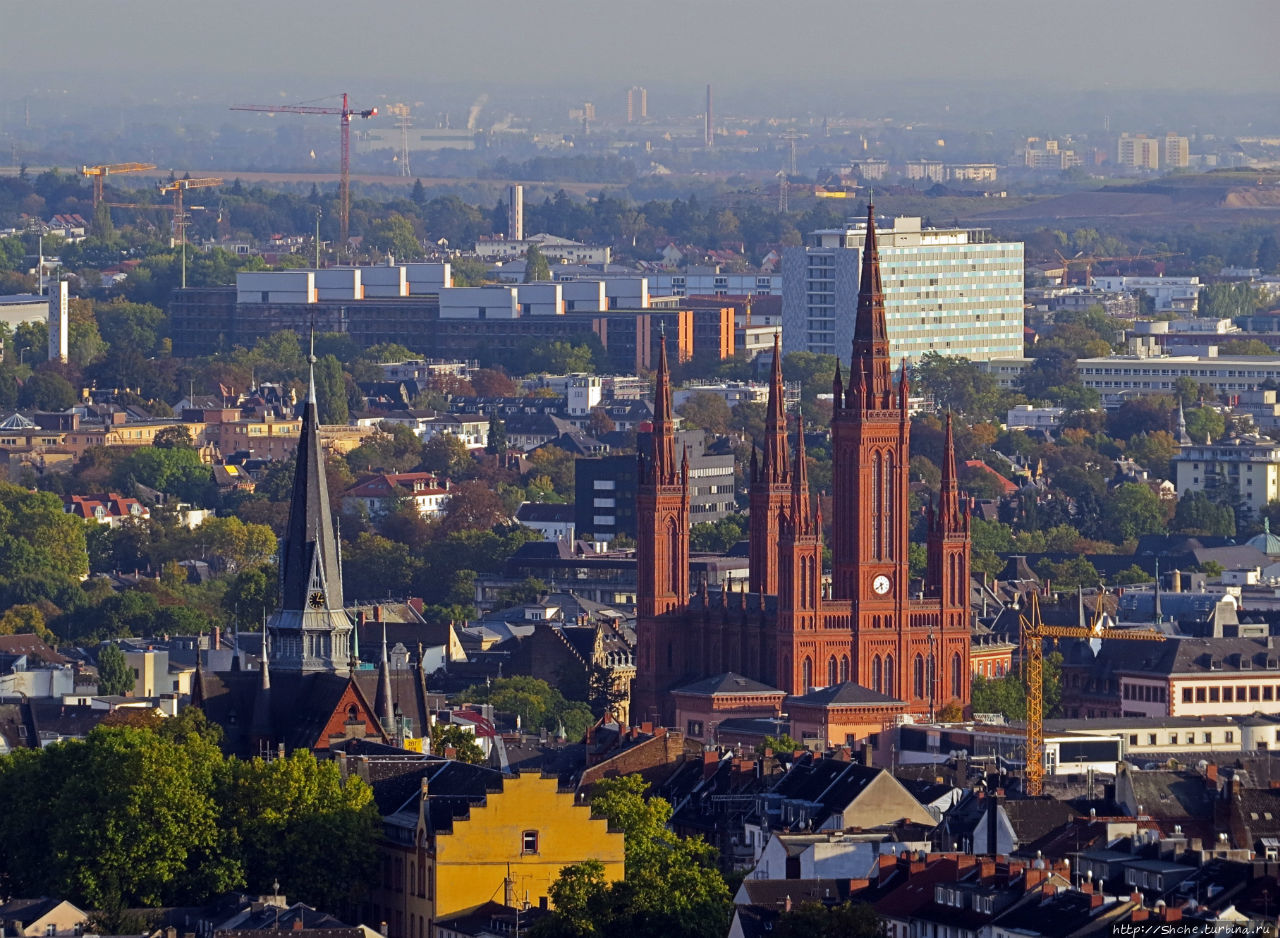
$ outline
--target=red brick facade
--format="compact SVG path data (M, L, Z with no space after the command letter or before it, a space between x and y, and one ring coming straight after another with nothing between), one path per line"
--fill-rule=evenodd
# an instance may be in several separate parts
M639 579L637 676L633 694L633 717L669 720L675 715L669 690L724 671L736 671L792 694L850 681L906 702L908 712L925 716L955 701L966 707L970 698L969 513L959 496L949 424L941 490L937 504L929 506L928 569L923 591L908 582L908 482L910 430L906 368L895 383L891 369L873 214L869 215L848 388L838 369L833 388L832 578L829 590L822 581L823 523L808 489L802 424L798 429L792 469L787 464L780 369L775 368L764 461L752 460L751 596L702 590L691 598L688 587L688 481L675 467L674 430L668 418L655 419L654 452L642 457L637 508ZM670 415L670 391L664 356L660 361L655 413Z

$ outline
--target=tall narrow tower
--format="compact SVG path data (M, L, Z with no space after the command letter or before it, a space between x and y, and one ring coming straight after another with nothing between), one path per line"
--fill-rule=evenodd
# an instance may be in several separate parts
M508 226L507 235L509 241L522 241L524 237L523 218L523 186L519 184L514 184L508 187Z
M749 582L752 593L776 594L778 589L778 569L777 546L779 542L780 519L791 503L790 475L786 437L786 419L779 339L775 335L774 356L762 455L758 460L753 447L750 474L749 509Z
M50 284L48 295L48 361L67 362L69 349L69 286L66 280L58 280Z
M869 204L866 241L863 253L848 388L844 388L837 372L832 423L833 449L833 594L836 599L853 600L854 628L864 634L885 634L885 629L902 629L905 609L908 571L907 521L909 428L906 401L907 385L904 366L903 380L895 390L892 376L873 207ZM856 679L864 683L871 679L863 661L859 661ZM901 654L894 659L901 666Z
M970 536L971 520L967 500L963 504L959 492L951 418L948 414L946 426L943 463L938 507L928 511L926 594L940 602L941 629L930 650L937 666L929 689L938 701L969 700L968 636L970 573Z
M823 653L829 646L828 637L819 633L822 571L822 520L819 508L811 506L804 437L803 416L797 419L795 465L791 477L789 504L780 524L778 591L778 617L775 656L777 667L776 686L793 694L805 694L811 687L827 685L826 673L818 674L817 669L826 657ZM844 659L846 672L849 659L846 652Z
M633 712L645 719L658 714L666 699L665 691L686 671L685 639L687 632L678 621L689 600L689 546L690 506L687 457L677 466L671 389L664 335L660 344L651 451L638 457L637 514L637 676L633 696Z
M711 149L714 145L713 97L712 86L709 82L706 87L706 101L704 130L705 146Z
M303 671L347 671L351 657L352 623L344 608L340 557L332 519L325 475L325 460L319 434L314 373L315 354L312 349L310 377L297 452L288 526L280 551L280 605L268 622L271 667L282 670Z

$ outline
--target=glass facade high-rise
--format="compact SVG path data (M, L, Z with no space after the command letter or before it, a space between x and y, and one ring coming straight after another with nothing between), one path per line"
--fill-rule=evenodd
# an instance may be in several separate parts
M898 217L892 226L877 229L887 325L894 366L905 356L916 361L927 351L979 360L1021 354L1023 346L1023 244L980 240L983 233L968 229L923 229L919 218ZM813 231L808 246L787 249L782 258L784 352L799 351L847 356L851 345L866 224L852 223L843 228Z

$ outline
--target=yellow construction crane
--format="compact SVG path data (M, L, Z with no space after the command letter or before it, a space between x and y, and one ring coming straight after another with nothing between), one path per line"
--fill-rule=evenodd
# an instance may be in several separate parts
M175 236L181 243L185 244L186 219L183 210L183 192L189 189L212 187L223 184L223 179L215 177L177 179L159 184L158 191L162 194L173 192L174 196L174 222Z
M1071 267L1083 267L1085 273L1084 280L1084 287L1092 287L1092 269L1095 264L1104 263L1130 263L1177 256L1182 256L1183 252L1169 252L1139 253L1135 255L1117 256L1110 256L1080 255L1070 258L1065 257L1060 251L1055 251L1063 267L1062 285L1067 286Z
M183 210L183 192L189 189L203 188L221 185L223 181L220 177L202 177L177 179L159 184L158 191L162 194L172 191L174 195L173 213L175 234L181 246L181 287L186 288L186 216Z
M1101 639L1124 639L1146 641L1165 641L1163 633L1149 629L1119 629L1106 627L1105 622L1101 590L1098 595L1093 621L1090 626L1048 626L1042 621L1037 594L1033 592L1030 598L1029 616L1021 615L1021 648L1025 679L1027 683L1026 708L1026 791L1036 797L1042 793L1044 770L1043 687L1043 640L1050 637L1056 643L1058 638Z
M105 176L152 170L156 168L155 164L132 162L124 163L106 164L94 166L82 166L79 173L83 176L91 177L93 181L93 203L95 207L102 201Z

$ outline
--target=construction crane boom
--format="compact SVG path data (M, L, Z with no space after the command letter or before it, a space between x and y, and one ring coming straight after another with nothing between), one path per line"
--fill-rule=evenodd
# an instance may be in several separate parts
M1067 259L1060 251L1055 251L1064 268L1063 285L1067 285L1067 272L1072 266L1083 267L1085 271L1085 287L1092 286L1092 269L1095 264L1111 262L1130 262L1177 256L1182 256L1183 252L1160 252L1122 256L1079 256Z
M1093 621L1089 627L1077 626L1046 626L1041 617L1038 594L1032 593L1030 599L1030 616L1020 616L1021 630L1022 658L1027 689L1026 702L1026 750L1025 769L1027 794L1037 796L1042 794L1044 771L1043 688L1043 643L1046 638L1119 639L1146 641L1165 641L1166 635L1152 629L1118 629L1105 626L1101 590L1098 595Z
M103 200L103 194L104 180L107 175L112 175L152 170L156 168L155 164L134 162L122 162L124 163L105 164L94 166L82 166L79 173L83 176L91 177L93 181L93 203L95 207Z
M325 115L338 115L340 119L340 141L341 151L339 216L340 226L340 251L345 251L348 243L350 198L349 182L350 148L350 126L353 116L367 119L377 116L378 108L354 109L349 108L348 94L343 92L341 107L330 107L311 105L248 105L232 106L230 110L250 111L272 113L287 113Z

